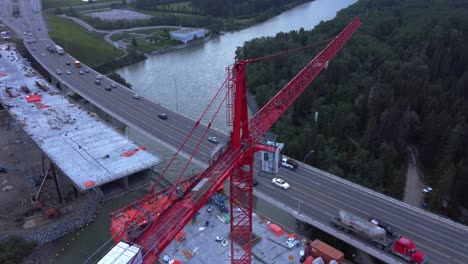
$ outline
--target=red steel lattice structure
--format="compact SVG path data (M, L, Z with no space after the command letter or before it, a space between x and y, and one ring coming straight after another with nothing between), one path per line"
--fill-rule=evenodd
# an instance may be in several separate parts
M233 107L233 129L229 148L203 172L199 174L191 186L184 189L183 196L171 200L171 204L145 213L150 215L147 219L150 223L141 230L134 242L142 247L144 252L144 263L153 263L157 261L160 254L209 199L230 176L231 255L231 263L241 264L251 264L252 211L253 169L254 153L267 147L258 143L260 139L266 132L314 79L343 46L361 24L361 18L357 17L339 34L300 72L265 105L249 122L248 115L245 66L258 60L240 60L235 63L230 74L229 92L233 93L234 98ZM205 178L209 181L209 188L204 194L195 196L189 191L196 183ZM116 239L131 237L128 230L120 230L121 235L115 235Z

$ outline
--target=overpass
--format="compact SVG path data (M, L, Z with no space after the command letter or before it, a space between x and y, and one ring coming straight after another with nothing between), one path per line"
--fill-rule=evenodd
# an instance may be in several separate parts
M401 260L377 249L365 241L333 229L329 223L340 208L364 216L373 215L392 224L395 230L410 237L421 250L425 252L432 263L468 263L468 228L464 226L364 188L309 166L301 166L297 171L280 171L280 175L290 183L291 187L288 191L279 190L271 184L270 178L256 177L260 184L256 187L255 194L273 203L291 213L299 219L309 223L318 228L339 238L388 263L397 263ZM172 149L176 149L184 139L195 122L181 116L143 98L136 100L132 98L133 92L119 85L110 92L103 89L104 85L110 85L112 81L104 77L101 87L94 84L95 77L98 73L90 69L90 73L80 75L75 71L70 75L56 75L56 69L68 69L64 62L74 60L68 55L61 56L49 53L45 49L46 45L51 45L52 41L48 38L46 25L41 15L31 11L40 9L40 1L21 1L18 5L22 15L18 18L12 18L13 1L9 0L0 0L0 15L4 23L10 26L19 35L23 36L25 45L37 61L50 73L54 80L68 91L75 92L101 109L130 127L140 131L150 138ZM210 153L214 146L205 140L196 156L198 164L205 166L210 157L204 153ZM190 154L202 134L199 127L183 151ZM209 134L226 140L225 135L213 130ZM167 113L169 117L166 121L160 119L156 116L162 112ZM260 166L257 162L256 166L257 172Z

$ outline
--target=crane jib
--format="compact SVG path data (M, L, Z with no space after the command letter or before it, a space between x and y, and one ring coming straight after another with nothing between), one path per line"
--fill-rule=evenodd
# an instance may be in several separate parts
M343 31L334 38L328 46L324 49L302 70L283 88L263 107L250 119L250 131L254 137L252 141L256 142L264 135L286 110L315 78L328 63L336 54L359 27L362 23L360 17L356 17Z

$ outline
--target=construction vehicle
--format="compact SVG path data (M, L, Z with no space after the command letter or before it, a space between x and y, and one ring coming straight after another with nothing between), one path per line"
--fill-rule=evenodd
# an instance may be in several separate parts
M344 263L344 253L323 242L317 239L312 242L306 244L304 251L304 255L300 258L304 262L308 259L310 260L314 258L321 258L327 264L331 263L340 264Z
M335 227L347 233L352 232L376 244L379 249L380 249L398 256L412 263L418 264L422 264L426 263L427 259L426 255L421 251L417 250L411 239L402 235L395 235L394 238L387 235L386 230L372 222L366 220L344 210L340 210L337 216L331 220L331 224Z
M242 264L252 264L252 229L254 152L265 151L272 152L276 150L274 146L262 144L263 136L321 72L361 25L360 17L356 17L337 36L299 48L259 58L237 60L228 70L228 76L193 127L180 147L144 198L111 214L111 235L115 242L124 241L137 245L143 250L143 263L154 263L159 260L160 255L187 223L188 224L214 193L218 191L229 177L230 197L230 253L231 263ZM248 113L246 81L246 69L249 64L313 47L326 42L330 43L313 59L283 88L250 119ZM190 180L185 179L188 166L199 149L224 102L227 107L227 123L232 126L229 144L223 153L203 171ZM174 185L158 192L156 189L172 164L191 137L197 142L186 165L177 178ZM204 136L198 139L194 139L194 133L209 110L214 109L214 113L204 130ZM205 192L200 188L195 197L191 190L206 178L209 182L209 189ZM221 99L222 89L227 89L227 94ZM218 98L222 102L215 107Z

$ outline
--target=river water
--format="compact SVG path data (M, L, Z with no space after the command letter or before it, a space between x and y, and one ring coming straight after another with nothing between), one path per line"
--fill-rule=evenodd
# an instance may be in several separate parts
M167 108L197 120L226 77L225 68L233 63L236 48L242 46L244 42L256 38L276 35L279 32L287 32L302 28L309 30L321 21L333 19L338 11L356 2L358 0L317 0L302 5L281 14L267 21L249 28L225 34L218 38L213 39L203 44L166 54L152 57L142 62L129 66L117 71L129 82L133 85L133 89L147 98L159 103ZM215 127L228 132L225 120L225 111L221 110L222 115L218 116L214 123Z
M234 62L234 53L237 47L242 46L244 42L254 38L272 36L279 32L287 32L302 28L309 30L321 21L333 19L338 11L358 1L356 0L318 0L301 5L267 21L243 30L227 33L206 43L170 53L151 57L144 61L116 71L132 84L134 90L143 96L168 108L189 117L197 119L226 77L225 68ZM63 238L47 246L44 250L50 251L41 260L48 263L52 260L56 263L81 263L110 238L109 229L109 213L121 207L134 201L143 195L145 191L139 191L108 202L104 204L93 223L79 231ZM295 228L295 219L281 210L260 199L255 199L256 210L289 228ZM173 154L171 151L160 146L155 145L133 132L129 135L144 144L168 161ZM220 116L213 125L221 130L228 131L224 116ZM163 168L156 168L157 172Z

